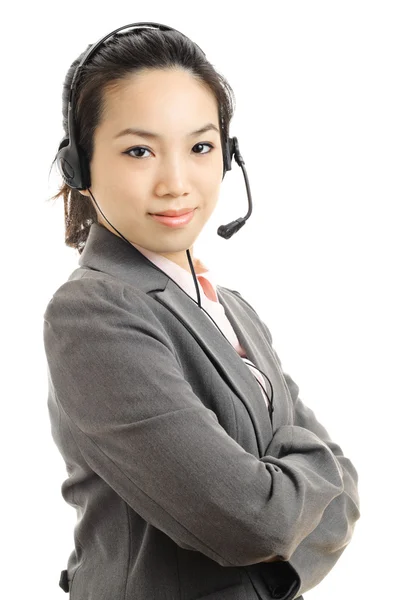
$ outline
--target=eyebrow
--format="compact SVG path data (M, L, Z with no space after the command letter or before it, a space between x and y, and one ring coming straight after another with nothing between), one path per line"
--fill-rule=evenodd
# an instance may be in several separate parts
M126 128L117 134L114 139L127 135L135 135L148 138L154 139L158 139L163 136L161 136L158 134L140 129L130 128ZM208 123L199 129L190 133L189 133L187 137L190 137L204 133L209 130L213 130L219 133L219 129L212 123Z

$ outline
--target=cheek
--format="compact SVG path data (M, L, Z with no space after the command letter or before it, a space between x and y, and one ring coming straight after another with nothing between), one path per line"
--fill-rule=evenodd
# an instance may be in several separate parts
M221 184L222 170L221 173L213 174L212 178L210 177L207 182L207 186L205 192L209 204L214 205L217 203L219 197Z
M117 163L115 167L111 164L105 167L102 175L101 176L109 194L114 195L121 199L125 199L128 201L134 194L143 189L143 182L140 176L133 168L129 168L129 163L127 164L122 161L122 163Z
M208 220L209 218L213 213L216 207L218 200L218 192L215 191L215 186L214 189L210 189L208 194L206 194L205 199L205 204L203 207L204 214L205 220Z

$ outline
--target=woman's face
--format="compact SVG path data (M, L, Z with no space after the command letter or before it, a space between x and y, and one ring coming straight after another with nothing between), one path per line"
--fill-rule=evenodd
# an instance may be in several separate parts
M164 70L144 70L105 92L105 111L101 122L95 131L93 157L91 163L91 192L108 220L131 242L162 255L190 271L186 253L191 247L214 210L218 197L223 171L223 162L219 126L217 101L211 92L200 84L190 73L179 69ZM156 220L149 214L184 208L195 209L192 220L186 225L170 227ZM102 216L93 202L100 223L114 233L118 235ZM154 136L136 133L120 133L128 129L151 132ZM210 124L216 128L201 133L192 133ZM80 192L90 198L88 189Z

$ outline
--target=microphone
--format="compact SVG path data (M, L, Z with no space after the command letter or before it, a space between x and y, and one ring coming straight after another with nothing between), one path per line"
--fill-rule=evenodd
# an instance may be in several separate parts
M237 163L242 169L245 181L248 203L248 211L245 217L241 217L225 225L220 225L217 231L218 234L225 239L229 239L238 231L242 228L252 213L252 200L249 182L246 170L244 166L245 163L243 158L240 153L237 137L233 137L233 155Z

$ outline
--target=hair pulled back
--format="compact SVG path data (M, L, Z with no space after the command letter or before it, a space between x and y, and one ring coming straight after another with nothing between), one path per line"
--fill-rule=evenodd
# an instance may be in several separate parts
M229 125L234 112L235 104L234 92L225 78L217 72L195 43L177 31L153 29L139 27L120 34L116 34L100 46L89 60L82 68L76 86L75 122L77 127L77 141L90 162L93 155L93 143L94 133L102 118L104 107L105 92L142 69L169 69L178 67L185 69L214 94L219 108L219 123L221 134L221 143L226 145L229 135ZM63 182L57 194L49 198L54 200L61 196L64 200L65 244L78 250L79 254L83 252L92 222L98 222L97 214L90 198ZM64 80L62 96L62 112L64 133L68 135L68 105L70 88L75 71L84 55L93 44L90 44L70 66Z

